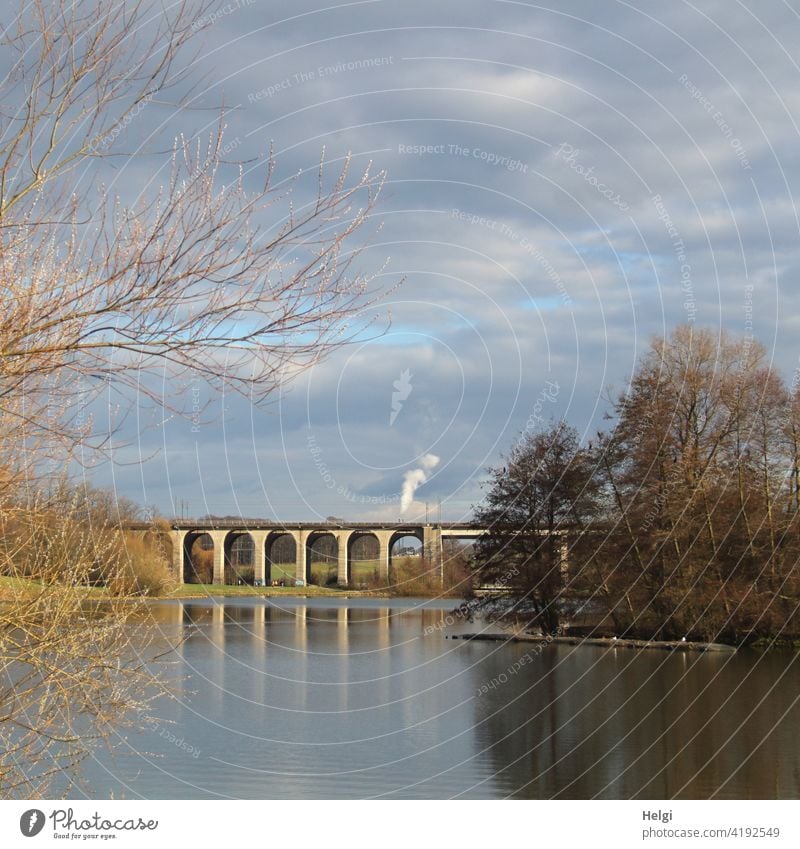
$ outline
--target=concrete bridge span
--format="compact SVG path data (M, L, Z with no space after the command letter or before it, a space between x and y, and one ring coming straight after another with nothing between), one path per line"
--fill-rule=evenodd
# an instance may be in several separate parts
M295 553L294 576L295 583L308 584L311 576L311 556L314 543L322 537L330 536L336 541L337 559L337 583L341 586L350 585L352 580L352 543L366 536L377 540L378 557L377 561L378 577L381 582L388 584L393 545L403 537L415 537L421 543L422 552L433 570L443 577L442 544L445 539L474 539L486 532L484 528L468 523L371 523L367 522L339 523L298 523L179 520L172 520L169 533L172 544L172 565L174 577L183 582L191 568L191 549L197 540L207 535L213 543L213 584L226 584L226 565L230 571L233 544L241 537L248 536L252 542L254 555L254 579L257 586L269 584L272 545L280 538L288 536L293 540ZM132 523L128 528L141 531L152 530L152 524Z

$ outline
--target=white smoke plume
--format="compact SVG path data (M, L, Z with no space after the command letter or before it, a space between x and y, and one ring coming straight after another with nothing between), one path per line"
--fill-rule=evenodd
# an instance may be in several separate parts
M419 486L426 482L429 473L440 461L439 457L430 453L423 456L420 460L420 467L406 472L404 476L400 504L400 511L403 515L412 504L415 492Z

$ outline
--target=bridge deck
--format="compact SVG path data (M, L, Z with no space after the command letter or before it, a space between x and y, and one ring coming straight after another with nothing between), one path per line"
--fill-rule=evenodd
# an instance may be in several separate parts
M434 523L400 522L281 522L270 520L242 519L197 520L167 519L169 526L174 530L289 530L323 531L354 530L374 531L379 530L406 531L418 533L424 528L432 528L445 533L463 532L469 535L478 535L487 531L484 527L470 523ZM130 522L125 525L132 530L147 530L153 527L151 522Z

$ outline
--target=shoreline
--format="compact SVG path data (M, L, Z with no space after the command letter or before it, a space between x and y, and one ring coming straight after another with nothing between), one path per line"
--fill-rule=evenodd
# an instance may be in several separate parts
M333 589L317 587L265 587L261 588L220 585L199 585L204 589L178 589L160 596L152 596L147 599L152 601L201 599L215 597L238 598L291 597L302 598L396 598L383 590L361 590ZM189 587L194 585L183 585Z
M586 638L575 636L565 636L549 637L530 634L508 633L478 633L474 634L450 635L448 639L474 641L534 643L590 646L610 648L655 649L668 651L719 652L737 652L737 647L721 643L689 641L663 641L608 637Z
M774 650L800 650L800 635L761 635L742 640L738 644L699 641L657 640L636 637L588 636L568 632L556 637L549 637L523 632L516 626L495 620L496 625L505 630L501 633L446 634L445 638L466 640L547 643L615 648L651 649L684 652L730 652L745 648L759 651ZM395 594L383 589L362 590L311 585L282 587L264 587L203 584L184 584L163 595L141 595L137 597L118 598L118 601L154 603L173 601L196 601L216 598L261 599L269 598L324 599L338 600L379 599L390 601L418 599L453 603L453 614L457 614L467 599L462 595L430 594ZM28 594L34 595L44 589L30 580L0 577L0 605L11 603ZM102 603L111 599L101 587L75 587L85 592L85 601Z
M269 597L351 599L368 598L390 599L421 598L451 602L456 606L464 600L462 595L450 595L439 593L432 593L428 595L418 593L400 594L383 589L372 589L362 590L342 588L320 587L315 585L276 587L262 587L206 584L185 584L172 591L159 596L148 596L147 600L152 601L201 599L217 597L234 598L262 598Z

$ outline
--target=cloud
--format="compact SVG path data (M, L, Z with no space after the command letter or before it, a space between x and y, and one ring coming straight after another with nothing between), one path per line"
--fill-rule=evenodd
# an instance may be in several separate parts
M290 520L335 514L357 519L377 507L396 518L399 478L404 478L405 512L432 471L415 458L427 451L444 458L432 483L450 515L460 517L480 496L477 482L522 429L547 378L560 382L559 409L583 434L601 426L609 388L620 391L651 336L687 319L685 272L698 323L745 333L745 286L753 284L753 332L767 344L785 375L795 368L800 288L793 285L800 263L798 191L800 75L790 52L800 39L800 18L782 1L744 4L731 16L728 2L709 0L699 12L686 4L606 4L567 0L554 9L516 3L374 3L331 8L313 1L269 4L242 5L203 33L209 47L197 60L196 75L211 80L201 104L237 104L225 116L242 160L276 146L278 180L304 169L292 201L300 205L314 195L321 147L331 163L352 151L355 172L371 160L389 174L373 223L384 225L358 260L367 271L391 259L380 284L405 280L388 298L394 327L381 341L340 350L305 375L269 409L253 411L245 397L211 404L218 417L197 436L176 420L131 442L143 456L160 451L144 468L119 467L113 480L128 496L169 509L171 495L204 494L203 511L233 513L243 492L252 493L242 510ZM123 195L155 178L147 158L110 173ZM176 113L168 129L193 132L217 114L210 109ZM682 260L654 202L656 194L678 229L687 257ZM134 130L146 137L168 107L143 110ZM556 153L564 143L579 152L570 162ZM610 202L599 187L623 198L630 210Z

